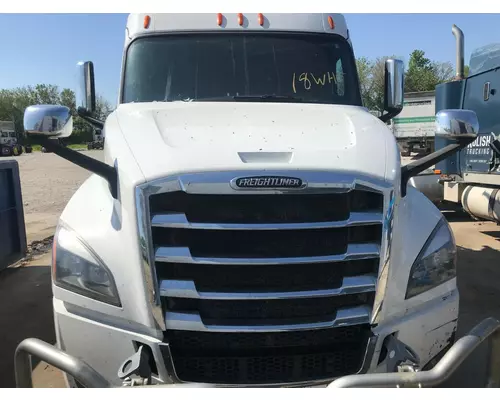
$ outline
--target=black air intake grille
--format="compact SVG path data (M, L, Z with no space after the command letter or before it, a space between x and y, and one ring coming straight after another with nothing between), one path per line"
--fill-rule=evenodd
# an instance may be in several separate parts
M163 351L169 352L179 380L190 382L251 385L316 381L358 372L362 366L371 329L369 324L379 266L384 206L383 193L361 190L339 193L315 188L313 192L308 189L288 194L248 194L241 192L230 194L188 194L181 191L155 194L149 197L152 240L156 258L155 265L166 325Z

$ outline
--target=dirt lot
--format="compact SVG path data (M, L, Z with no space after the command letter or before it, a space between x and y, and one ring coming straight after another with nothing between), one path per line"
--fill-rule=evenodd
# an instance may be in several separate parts
M14 385L13 367L12 363L15 348L20 341L27 337L36 337L49 342L55 342L52 312L50 281L50 254L42 254L24 267L8 269L0 273L0 321L4 321L0 330L0 340L3 344L0 356L0 387L10 387ZM458 267L459 285L461 297L459 327L459 336L466 332L476 323L488 316L500 317L500 228L493 223L473 222L465 215L447 211L445 214L453 229L459 249ZM16 158L20 167L28 241L39 240L52 235L60 213L76 188L89 176L88 172L52 154L37 153ZM482 383L481 379L485 366L485 347L475 354L471 362L459 370L447 385L453 387L479 387ZM50 367L41 364L36 367L34 378L35 385L39 387L57 387L62 385L61 376ZM102 151L86 152L97 158L102 157Z
M52 153L35 152L31 154L24 154L18 157L5 157L1 159L14 159L19 162L26 227L28 242L41 240L53 234L56 225L59 217L69 199L82 182L90 176L89 172L67 161ZM102 157L102 151L87 151L86 154L96 157Z

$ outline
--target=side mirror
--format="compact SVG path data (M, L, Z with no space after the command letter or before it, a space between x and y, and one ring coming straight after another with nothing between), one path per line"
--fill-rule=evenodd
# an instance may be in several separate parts
M457 141L475 139L479 130L479 122L476 114L474 111L465 109L450 109L448 110L441 110L436 115L436 136L439 136L459 140Z
M436 115L436 123L435 121L436 130L435 135L448 138L452 143L441 149L432 153L401 168L401 195L405 197L407 184L410 178L429 168L439 162L461 150L474 141L477 137L479 129L479 122L476 114L473 110L459 109L440 110Z
M384 99L384 109L392 114L391 118L400 113L403 108L404 96L404 65L401 60L391 59L385 61L385 76Z
M78 112L91 116L94 114L96 107L95 84L94 77L94 69L92 61L86 61L77 63L77 77L76 100L76 107Z
M73 121L70 110L68 107L57 105L33 105L25 109L24 116L24 130L29 135L40 135L52 138L63 138L68 137L71 135L73 128Z

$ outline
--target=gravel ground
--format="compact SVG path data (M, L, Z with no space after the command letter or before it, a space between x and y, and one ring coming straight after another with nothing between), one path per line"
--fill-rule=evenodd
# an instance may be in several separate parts
M53 234L60 214L75 191L90 174L89 172L52 153L35 152L30 154L24 154L18 157L1 157L2 160L11 158L18 162L20 171L25 218L28 243L45 239ZM102 157L102 151L95 150L84 152L95 158Z

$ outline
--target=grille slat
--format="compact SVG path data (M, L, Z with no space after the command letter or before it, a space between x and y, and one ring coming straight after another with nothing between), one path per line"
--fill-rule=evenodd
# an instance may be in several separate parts
M294 264L256 265L222 265L213 264L208 266L204 264L157 263L156 268L159 280L192 281L198 291L235 293L248 292L260 293L267 292L281 292L338 289L343 285L345 279L368 275L376 276L379 262L378 258L338 262Z
M236 258L216 257L193 257L188 247L160 247L156 249L155 258L156 262L177 263L183 263L241 265L263 265L286 264L301 264L334 262L358 260L379 258L380 249L378 244L368 243L370 244L348 244L346 253L334 255L295 257L247 258L240 257Z
M182 381L228 384L257 384L314 381L358 372L361 367L371 330L369 325L374 298L382 238L383 197L381 193L364 190L333 191L317 188L310 192L256 194L252 193L212 194L177 192L157 193L149 197L149 208L156 269L166 326L165 337L177 376Z
M158 246L167 247L188 247L193 257L199 257L218 258L222 257L237 258L274 258L309 257L344 254L347 250L349 242L354 242L360 244L380 241L382 230L380 225L371 225L346 228L305 230L244 230L238 231L218 230L197 230L153 228L153 235Z
M287 287L288 291L278 292L267 291L263 292L258 292L254 290L245 292L240 291L222 292L211 291L203 292L198 291L193 281L164 280L160 281L160 295L164 297L177 298L183 298L205 300L263 300L320 298L370 292L375 292L376 277L372 275L364 275L353 277L343 277L341 286L334 288L297 291L291 291Z
M357 325L332 329L305 330L282 332L258 333L221 333L184 331L172 330L165 332L165 339L174 348L186 355L228 355L236 353L240 354L266 354L270 351L280 352L291 348L313 351L334 347L340 343L358 343L367 340L370 334L370 327L366 325Z
M348 227L361 225L382 224L382 214L378 212L352 212L348 219L339 221L315 222L285 223L224 223L193 223L189 221L186 215L182 213L170 214L155 214L152 218L152 227L167 228L200 229L211 230L279 230L291 229L293 230L304 229L311 229L334 228Z
M326 321L334 319L339 308L356 307L372 302L373 292L371 293L363 293L349 294L342 296L277 299L270 300L266 299L236 300L210 300L169 297L165 299L167 311L180 312L193 312L198 313L203 321L209 325L224 324L232 324L236 325L258 323L273 324L273 320L278 323L282 320L296 320L301 321L307 318L316 321Z
M367 306L358 306L360 307L342 308L335 311L333 308L331 316L303 316L299 318L295 318L257 319L244 321L239 321L233 318L228 320L214 319L202 320L200 314L195 312L173 312L167 311L165 314L167 329L178 330L208 332L273 332L316 329L331 328L349 325L365 324L369 323L371 312L371 308Z
M382 199L379 193L360 191L352 191L343 193L323 194L303 194L255 195L253 194L233 195L191 194L183 192L174 192L155 195L151 197L150 205L153 215L161 213L170 214L180 213L185 215L190 223L288 223L342 221L348 219L351 212L378 210L382 209Z

